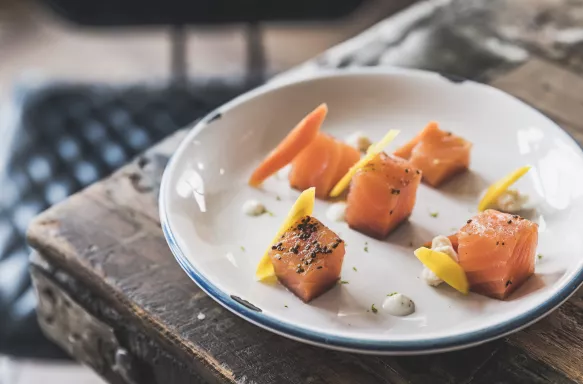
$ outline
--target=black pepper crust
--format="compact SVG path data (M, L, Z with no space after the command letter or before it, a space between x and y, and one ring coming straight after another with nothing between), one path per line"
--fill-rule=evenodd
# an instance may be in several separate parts
M316 220L309 216L306 216L301 219L297 225L291 227L290 230L300 240L306 241L305 244L298 240L288 251L298 255L302 249L310 252L299 260L300 262L295 268L296 273L303 273L306 271L304 267L313 264L319 255L331 254L344 240L337 238L329 244L323 244L316 240L309 242L307 240L320 229L320 223ZM282 252L286 251L281 241L271 246L271 249ZM282 260L279 256L276 260ZM315 269L321 269L321 266L320 266Z

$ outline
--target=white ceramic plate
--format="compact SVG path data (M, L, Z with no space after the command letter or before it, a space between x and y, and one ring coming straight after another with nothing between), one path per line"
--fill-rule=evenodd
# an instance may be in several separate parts
M449 350L473 345L511 333L541 318L566 300L583 281L583 152L572 139L548 118L509 95L485 85L467 81L453 81L434 73L410 70L363 70L327 73L304 80L270 84L246 94L219 108L193 127L172 158L164 174L160 196L160 213L164 234L179 264L206 293L236 314L260 326L290 338L335 349L369 353L412 354ZM402 130L390 150L410 139L431 120L473 142L471 172L459 176L438 190L421 184L411 221L380 242L349 229L346 224L326 220L327 202L317 201L314 215L339 234L348 244L341 277L350 284L339 285L307 305L280 285L265 285L254 280L256 265L299 193L289 187L286 177L271 177L260 190L245 184L253 169L305 114L324 101L330 111L322 129L340 139L359 129L377 141L390 127ZM479 195L489 183L528 163L534 167L516 186L530 196L535 209L529 213L540 227L538 252L545 257L537 261L536 274L506 301L497 301L473 293L465 297L443 284L438 289L425 285L420 278L422 266L413 254L414 248L438 234L450 234L475 213ZM396 290L414 299L417 312L404 318L368 311L373 303L379 308L387 294ZM241 213L242 204L250 198L262 201L273 214L252 218Z

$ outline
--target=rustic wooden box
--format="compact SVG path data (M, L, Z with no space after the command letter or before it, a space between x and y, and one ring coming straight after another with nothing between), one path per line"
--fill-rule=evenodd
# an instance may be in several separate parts
M44 331L78 360L87 364L112 383L356 383L564 383L583 382L583 294L581 290L547 318L509 337L461 351L416 357L383 357L348 354L309 346L266 332L223 309L191 282L175 261L162 237L157 208L157 192L164 165L184 133L179 132L108 178L75 195L39 216L30 227L28 239L37 252L32 255L31 271L39 298L39 318ZM300 76L325 68L365 65L405 65L441 71L454 82L466 77L492 84L526 101L562 125L579 143L583 143L583 44L576 42L574 28L583 25L583 1L505 0L424 1L283 76ZM199 313L206 315L203 321L196 318ZM549 42L549 36L561 37Z

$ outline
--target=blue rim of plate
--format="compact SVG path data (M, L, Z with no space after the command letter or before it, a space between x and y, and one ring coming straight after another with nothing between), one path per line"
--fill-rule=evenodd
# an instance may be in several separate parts
M433 353L461 349L481 344L507 335L529 326L550 313L562 304L583 285L583 268L578 271L567 284L545 302L505 322L480 330L457 335L441 337L429 340L387 341L346 337L317 332L277 320L260 311L253 310L217 287L205 277L190 263L178 244L170 225L165 207L165 185L168 181L168 175L176 156L172 155L162 177L159 198L159 209L162 231L172 253L181 267L194 282L206 293L225 308L254 324L291 339L323 347L351 352L375 354L406 355ZM383 74L390 75L406 74L440 76L449 81L449 77L435 72L414 69L392 68L360 68L353 69L322 71L318 74L280 83L275 81L248 92L209 113L195 125L181 143L175 153L180 153L182 147L199 129L203 129L225 108L242 100L268 92L283 86L330 77L349 75ZM469 80L460 81L456 79L455 84L468 82L500 92L512 98L549 121L570 138L583 152L583 148L572 135L535 108L509 94L491 86Z

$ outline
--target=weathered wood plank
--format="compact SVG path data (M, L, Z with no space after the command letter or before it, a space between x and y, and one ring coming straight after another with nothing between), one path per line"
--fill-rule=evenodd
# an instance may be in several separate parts
M492 81L492 85L508 92L528 103L554 119L581 143L583 143L583 77L556 64L538 59L533 59L517 69Z

